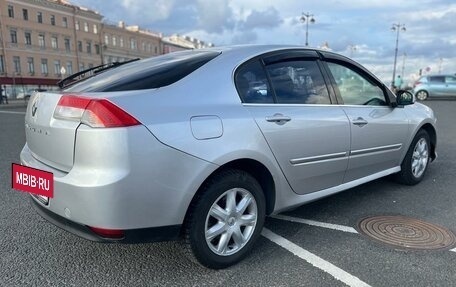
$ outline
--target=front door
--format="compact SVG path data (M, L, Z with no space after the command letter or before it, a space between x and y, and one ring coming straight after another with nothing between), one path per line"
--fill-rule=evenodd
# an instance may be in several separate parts
M400 165L401 155L406 147L406 143L409 128L407 116L402 108L392 108L388 103L385 92L381 85L360 69L356 69L347 64L328 62L327 64L335 82L337 93L343 102L341 106L345 112L350 122L351 136L350 156L348 169L343 182L348 182L374 174Z

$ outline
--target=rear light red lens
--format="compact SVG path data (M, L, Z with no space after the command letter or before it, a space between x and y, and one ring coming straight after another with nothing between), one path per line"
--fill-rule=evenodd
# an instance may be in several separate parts
M117 106L106 99L92 99L74 95L63 95L60 99L54 112L54 118L81 122L92 127L104 127L108 128L119 127L126 127L140 124L140 122Z
M124 237L125 235L123 230L113 229L107 229L103 228L91 227L89 226L90 229L95 233L100 236L104 238L116 239L120 239Z
M420 84L422 83L419 81L418 81L414 83L414 87L415 87Z
M99 100L92 100L87 107L84 113L82 118L82 122L92 127L106 127L110 128L115 127L125 127L132 126L140 124L136 119L112 103L104 99Z

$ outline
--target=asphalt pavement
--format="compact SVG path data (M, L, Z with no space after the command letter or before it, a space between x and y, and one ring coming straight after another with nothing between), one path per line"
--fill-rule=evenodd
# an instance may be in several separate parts
M314 220L319 226L268 217L265 226L267 231L274 235L275 242L265 233L266 237L261 237L250 256L236 266L220 271L210 270L190 262L183 255L180 242L170 242L130 245L94 243L80 238L59 229L41 218L30 206L28 195L11 189L11 163L19 163L19 153L25 142L24 127L24 106L1 107L0 112L0 268L0 286L269 286L362 286L452 286L456 285L456 250L418 251L397 249L372 240L356 232L350 232L365 217L383 215L399 215L412 217L436 224L456 232L456 116L456 101L430 101L425 103L433 108L438 118L438 158L430 167L422 183L414 187L403 186L386 179L380 179L309 204L283 214L289 218Z

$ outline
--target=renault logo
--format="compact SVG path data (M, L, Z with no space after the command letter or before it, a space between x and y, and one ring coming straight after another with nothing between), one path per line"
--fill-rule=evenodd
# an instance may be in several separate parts
M35 118L36 114L38 108L39 100L39 96L37 96L34 100L33 104L31 108L31 114L33 118L34 116Z

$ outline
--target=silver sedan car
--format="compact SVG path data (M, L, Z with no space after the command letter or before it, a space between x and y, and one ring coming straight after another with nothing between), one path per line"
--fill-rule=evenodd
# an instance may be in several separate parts
M403 184L414 185L423 179L429 162L436 157L436 119L430 107L414 102L410 92L394 94L372 74L356 62L335 53L299 47L254 45L179 52L124 64L107 65L63 81L61 93L37 93L30 100L25 118L26 142L20 156L23 165L50 172L54 174L54 197L31 196L33 205L43 217L62 228L87 239L106 242L137 242L180 239L190 255L205 266L218 269L232 265L244 258L260 235L265 217L391 174Z

